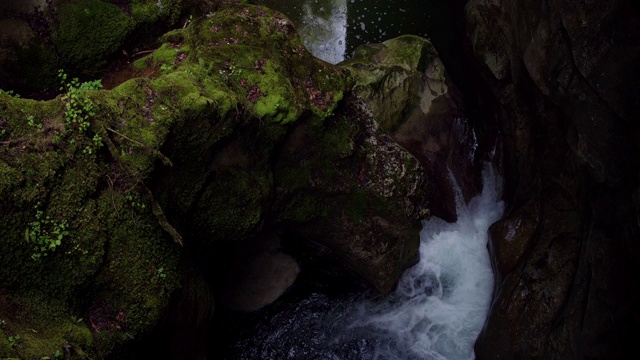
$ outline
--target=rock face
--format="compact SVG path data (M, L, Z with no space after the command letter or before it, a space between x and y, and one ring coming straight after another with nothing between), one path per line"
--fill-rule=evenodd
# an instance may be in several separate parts
M339 64L349 70L355 80L354 92L365 101L382 128L397 142L417 157L425 169L432 185L429 189L430 209L432 214L448 221L456 221L456 198L458 190L454 184L459 185L464 200L468 200L479 191L480 184L479 173L474 155L476 138L467 125L459 92L451 81L433 45L428 40L416 36L406 35L377 44L364 45L357 48L352 58Z
M498 287L487 323L476 345L477 359L620 359L632 348L639 324L638 309L640 297L637 263L640 258L638 210L639 131L637 113L640 103L640 90L636 85L640 79L640 16L638 6L628 1L587 2L579 1L504 1L470 0L466 6L467 30L475 55L484 65L484 78L501 110L495 116L504 135L505 171L509 209L506 217L491 228L491 245L497 271Z
M218 291L225 291L225 305L247 305L221 284L221 272L236 271L239 279L249 277L262 267L280 281L279 293L295 278L295 265L268 240L283 233L314 240L332 250L337 258L381 292L390 292L402 271L416 260L421 219L427 218L425 186L426 179L417 160L380 130L365 105L346 91L351 85L344 70L313 58L302 45L291 22L278 13L261 7L231 5L163 36L160 48L133 64L148 76L130 79L108 90L100 90L97 82L81 83L62 74L64 93L50 101L25 100L0 91L0 266L0 357L50 358L65 350L75 358L102 358L127 354L125 343L148 332L164 318L176 331L172 338L176 355L187 343L194 354L203 353L203 334L214 312ZM226 245L251 241L255 246L239 255L246 261L224 261ZM270 301L278 295L249 285Z

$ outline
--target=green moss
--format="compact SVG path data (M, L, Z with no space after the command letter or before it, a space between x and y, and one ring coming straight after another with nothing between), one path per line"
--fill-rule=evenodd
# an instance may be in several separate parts
M54 29L53 41L64 61L73 66L85 69L96 69L104 64L105 58L119 49L134 26L134 21L123 13L117 6L100 0L85 0L87 1L64 3L58 7L58 13L59 25Z
M251 171L229 171L224 173L216 174L216 181L208 184L198 202L194 220L194 225L206 232L214 234L217 241L224 240L243 239L257 232L261 224L265 204L271 191L271 175L255 169Z
M133 0L131 3L131 15L136 22L141 23L153 23L159 21L163 21L170 25L175 24L179 17L182 11L182 0Z
M159 320L183 271L178 261L182 251L160 224L174 225L193 246L208 246L214 241L244 239L262 230L274 190L272 160L280 140L315 107L319 110L314 131L318 131L342 98L346 78L339 69L318 61L301 49L298 37L278 28L279 13L249 7L247 11L231 6L164 37L165 44L137 65L158 68L164 64L172 67L156 73L158 77L131 79L108 91L82 92L94 105L96 115L90 118L90 127L83 134L68 127L64 119L64 104L61 98L45 102L16 99L0 91L0 125L13 141L0 147L0 236L2 240L0 284L29 315L17 320L21 333L33 327L38 333L26 337L25 346L18 355L48 356L65 341L92 358L104 358L111 350L150 330ZM132 26L119 9L105 2L94 0L61 4L61 24L56 30L56 40L69 62L92 63L92 56L103 56L114 49ZM349 154L350 128L343 124L326 134L328 157L298 169L290 168L291 178L283 182L303 190L318 173L338 172L335 159ZM36 261L31 260L34 246L24 239L25 230L34 220L37 207L57 222L66 221L71 225L59 248ZM317 216L327 216L329 207L315 198L300 194L287 208L286 221L301 222ZM110 331L92 332L91 307L97 304L126 315L126 324ZM79 42L66 42L77 34L68 22L72 18L78 23L92 21L91 28L103 33L100 39L89 33ZM96 134L102 137L105 146L89 155L82 152ZM134 17L141 14L143 2L151 12L150 2L133 1ZM122 28L114 31L100 22L111 19ZM320 106L312 102L314 92L322 93L324 103ZM253 86L264 94L253 100L248 93ZM157 204L163 208L168 220L159 220ZM43 126L39 129L28 123L28 117ZM267 33L262 40L254 34ZM105 10L99 16L94 9ZM222 26L217 33L212 26Z
M357 188L346 201L343 209L345 214L356 224L364 222L367 218L368 213L372 210L370 206L371 204L370 197L368 193L361 188Z
M164 64L166 66L163 71L168 72L172 67L176 60L176 58L182 51L177 48L172 46L171 44L166 43L162 45L157 50L147 56L137 60L132 64L136 68L156 67Z
M133 0L131 3L131 15L134 20L139 23L152 23L156 21L160 18L161 14L159 10L156 2L147 0Z
M383 64L396 65L400 64L407 70L411 70L415 69L422 73L426 70L426 66L439 56L429 41L421 37L412 35L404 35L397 38L388 40L383 43L387 49L386 57Z
M281 212L279 212L277 221L283 223L288 223L303 224L321 217L327 216L329 208L324 202L323 196L317 195L318 196L311 195L305 192L299 192L294 195Z
M11 346L8 340L9 334L8 336L2 328L0 328L0 358L5 359L13 358L17 355L15 351Z
M21 184L24 179L21 173L17 170L11 167L4 161L0 160L0 198L4 198L11 193L14 188Z

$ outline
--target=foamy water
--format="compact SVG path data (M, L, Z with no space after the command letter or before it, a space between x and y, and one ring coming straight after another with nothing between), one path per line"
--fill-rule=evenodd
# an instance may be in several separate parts
M488 167L484 173L484 187L482 193L466 204L458 202L458 222L447 223L436 217L425 222L421 233L420 262L405 273L395 293L381 301L367 301L354 305L354 322L348 326L353 329L366 328L377 333L377 343L373 359L448 359L453 360L474 359L473 346L487 316L494 285L494 281L487 245L488 238L487 231L489 226L501 217L504 207L500 197L500 181Z
M315 56L327 62L334 64L341 62L345 58L347 27L347 0L330 0L325 1L326 5L318 7L317 2L313 3L309 1L303 3L303 12L302 21L298 29L299 34L311 53ZM316 3L316 7L311 5Z
M424 222L420 237L420 261L403 275L396 290L386 297L372 293L354 294L336 298L320 293L314 293L298 303L292 303L260 324L250 338L237 344L238 358L318 359L355 360L369 359L428 360L466 360L475 358L473 350L474 343L484 324L489 308L494 285L494 280L487 247L488 227L502 216L504 206L500 198L501 181L493 172L488 166L483 173L483 192L466 204L458 202L458 222L448 223L438 218L432 218Z

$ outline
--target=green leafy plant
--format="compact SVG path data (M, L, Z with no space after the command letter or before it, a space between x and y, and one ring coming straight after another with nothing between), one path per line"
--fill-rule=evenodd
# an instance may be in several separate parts
M9 344L11 348L14 348L17 344L21 337L18 335L14 335L16 336L9 336L7 339Z
M242 73L243 72L242 69L238 68L234 65L230 65L229 67L230 75L235 76L240 76Z
M39 209L40 203L35 206L36 211L35 220L31 222L25 231L25 239L34 245L33 249L34 251L31 257L35 260L43 256L47 256L48 252L54 251L62 244L62 240L69 234L67 221L63 220L59 222L53 219L48 216L44 216L44 212Z
M128 192L125 196L125 199L130 203L132 207L136 208L143 209L146 207L144 203L141 201L135 198L129 193Z
M91 154L95 151L99 149L104 146L102 137L98 134L95 134L92 139L93 144L94 145L90 146L89 145L84 148L83 153L87 154Z
M38 128L36 129L40 130L43 128L43 124L41 123L36 123L35 117L32 115L28 115L27 118L27 124L28 126Z
M163 267L161 267L157 269L157 274L158 278L163 279L165 279L167 275L165 272Z
M94 105L90 98L87 97L82 93L88 90L98 90L102 88L101 80L97 80L80 83L78 78L74 78L70 81L67 81L68 76L63 70L59 70L58 74L61 84L60 90L65 92L61 99L65 104L65 120L68 125L75 127L81 133L85 132L90 127L89 119L96 114L93 110Z
M17 98L20 98L20 94L15 93L13 90L9 90L5 92L7 95Z

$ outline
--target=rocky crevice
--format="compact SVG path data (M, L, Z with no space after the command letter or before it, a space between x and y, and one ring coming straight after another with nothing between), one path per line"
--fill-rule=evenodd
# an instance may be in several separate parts
M497 269L498 287L487 323L476 345L478 359L543 358L622 358L631 345L629 335L638 325L633 309L640 299L638 279L632 276L639 255L637 205L632 196L638 185L638 125L628 121L640 99L633 84L639 80L637 67L630 65L639 59L640 49L632 39L638 39L638 13L624 0L595 5L571 1L526 2L516 5L510 2L473 0L466 3L465 14L475 57L484 64L483 81L500 105L495 114L504 137L505 164L509 209L505 217L491 228L491 249Z

